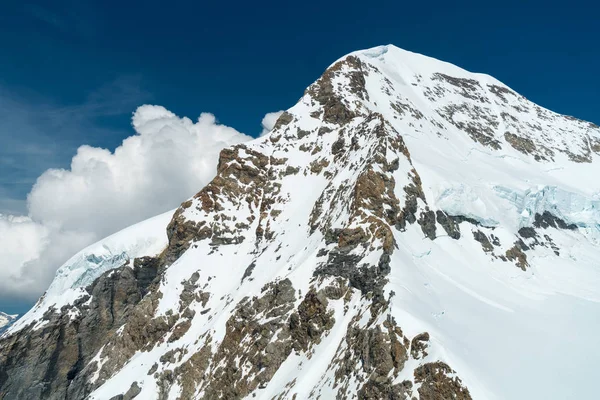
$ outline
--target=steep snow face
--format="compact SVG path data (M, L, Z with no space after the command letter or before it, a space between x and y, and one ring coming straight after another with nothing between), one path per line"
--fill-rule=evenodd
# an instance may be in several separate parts
M330 66L294 106L281 115L269 135L222 151L216 178L177 210L168 226L168 246L155 261L163 264L148 294L131 310L93 351L93 357L82 355L64 379L73 398L105 399L130 392L146 399L235 398L398 398L506 399L595 397L595 365L600 358L600 346L596 334L600 328L600 250L598 242L598 201L600 182L590 179L599 173L600 129L593 124L562 116L531 103L496 79L388 45L348 54ZM99 275L84 272L90 264L86 259L84 269L68 279L57 276L57 289L71 286ZM63 310L78 324L87 307L74 304ZM119 251L111 251L110 266L122 263Z
M124 229L98 242L87 247L72 257L59 268L54 279L49 288L32 309L14 324L10 328L7 334L14 333L33 322L37 322L37 328L44 325L43 315L50 309L60 310L64 306L70 305L87 294L86 287L106 271L119 267L138 257L156 255L166 247L167 243L166 227L172 216L174 211L169 211Z

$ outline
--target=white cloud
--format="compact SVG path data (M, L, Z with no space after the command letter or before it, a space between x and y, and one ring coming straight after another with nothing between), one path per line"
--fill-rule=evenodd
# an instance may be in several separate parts
M57 268L77 251L89 244L136 222L176 207L183 201L197 192L214 176L219 152L223 147L252 139L232 128L218 124L213 114L203 113L196 122L186 118L180 118L161 106L143 105L134 113L132 123L137 134L129 137L114 151L88 146L81 146L72 160L70 169L49 169L39 177L28 196L28 217L0 216L0 292L4 298L15 297L35 299L47 288ZM269 123L268 114L263 121Z
M10 299L27 300L33 300L46 290L54 275L56 268L72 255L87 245L96 240L96 236L90 232L63 231L51 226L47 226L35 221L28 217L19 217L0 215L0 300Z
M33 259L39 257L40 249L46 245L48 237L48 229L41 224L36 223L27 217L8 216L0 214L0 238L2 238L0 245L0 260L8 266L13 265L21 265ZM7 267L5 268L0 268L0 281L5 281L14 271Z
M180 118L161 106L142 106L133 115L133 126L138 134L127 138L113 153L104 149L87 146L81 146L72 160L70 170L49 169L39 177L28 197L29 212L32 218L45 224L55 224L64 229L92 231L102 238L115 231L115 227L120 228L175 207L180 202L194 194L214 176L219 152L223 147L251 139L234 129L217 123L212 114L202 114L196 123L187 118Z
M265 115L261 122L263 129L260 135L261 136L265 135L266 134L272 130L277 120L281 115L285 111L281 110L280 111L268 113Z
M90 91L82 101L66 105L50 97L45 97L35 93L16 91L0 83L0 214L27 214L25 197L40 174L49 168L57 166L64 167L68 165L83 137L97 139L104 138L108 141L116 137L125 137L131 133L126 125L118 128L105 123L106 119L116 116L128 116L140 104L146 103L152 96L143 89L142 78L134 75L118 76L115 80L103 84Z

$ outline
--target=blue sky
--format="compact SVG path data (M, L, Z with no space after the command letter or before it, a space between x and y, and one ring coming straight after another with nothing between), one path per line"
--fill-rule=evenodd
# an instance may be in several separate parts
M0 15L0 149L0 211L24 212L24 199L36 177L48 167L67 167L76 148L83 143L113 149L130 133L130 115L137 105L148 102L162 105L178 114L196 118L202 111L213 112L221 122L250 135L258 135L263 114L292 106L305 89L332 61L350 51L387 43L445 60L474 71L491 74L534 101L553 110L599 123L597 95L600 91L598 38L600 33L595 11L583 2L571 1L567 6L542 2L460 2L280 2L229 2L155 1L133 2L63 0L35 2L7 0Z
M490 73L537 103L554 110L600 123L596 95L600 92L598 39L600 32L593 10L572 0L567 7L540 2L499 2L497 6L476 2L383 2L379 3L351 2L300 2L288 5L283 2L134 2L88 1L26 2L8 0L0 17L0 117L0 139L4 144L0 153L0 209L23 209L24 198L35 178L49 166L65 167L80 143L113 149L130 133L129 118L136 106L145 102L160 104L177 113L194 118L202 111L213 112L221 122L250 135L260 133L260 120L265 113L289 107L330 62L352 50L388 43L455 63L469 70Z

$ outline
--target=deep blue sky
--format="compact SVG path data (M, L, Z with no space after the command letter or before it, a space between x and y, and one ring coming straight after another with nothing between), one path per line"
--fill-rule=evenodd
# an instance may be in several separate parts
M24 199L36 177L48 167L67 167L76 148L83 143L113 149L131 132L129 117L137 105L150 102L195 119L202 112L213 112L221 122L248 134L258 135L263 114L292 106L306 88L335 59L353 50L389 43L457 64L465 69L491 74L532 100L555 111L600 123L598 96L600 92L600 25L597 20L598 6L575 1L553 5L545 1L459 2L442 1L376 2L289 2L107 1L83 1L68 0L37 2L3 1L0 22L0 212L24 212Z

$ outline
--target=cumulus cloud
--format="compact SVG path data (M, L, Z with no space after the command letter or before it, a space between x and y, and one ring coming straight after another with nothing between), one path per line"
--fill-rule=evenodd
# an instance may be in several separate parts
M135 111L132 121L136 134L127 138L114 152L97 147L81 146L72 160L70 169L49 169L38 178L27 198L29 217L0 216L0 297L17 297L35 299L47 288L57 268L81 248L134 223L176 207L183 201L194 194L214 176L219 152L224 147L252 139L232 128L219 124L212 114L202 113L196 122L186 118L181 118L161 106L143 105ZM265 116L263 127L270 122Z
M262 120L261 124L263 129L260 135L261 136L265 135L266 134L272 130L277 120L281 115L285 111L281 110L275 112L267 113Z
M48 236L48 229L41 224L35 223L29 217L8 216L0 214L0 236L2 239L0 247L0 260L8 266L13 265L21 265L33 259L39 257L40 249L44 247L47 242ZM11 268L0 268L0 282L10 277L12 272Z
M81 146L72 160L70 169L49 169L39 177L28 197L29 213L33 220L48 224L60 225L62 229L91 231L102 237L142 219L168 210L195 193L214 176L219 152L223 147L251 139L234 129L217 123L213 115L204 112L195 123L187 118L180 118L163 107L146 105L141 107L134 113L132 123L137 135L127 138L113 153L105 149L86 146Z
M56 268L78 251L98 238L91 232L64 231L53 226L47 226L23 216L0 215L0 302L8 299L27 300L33 300L44 292L53 278Z

